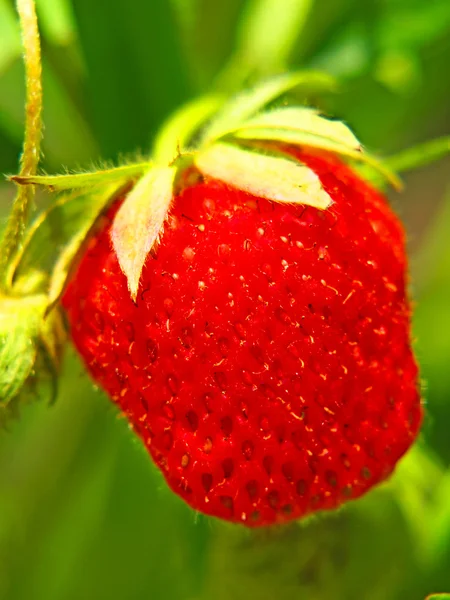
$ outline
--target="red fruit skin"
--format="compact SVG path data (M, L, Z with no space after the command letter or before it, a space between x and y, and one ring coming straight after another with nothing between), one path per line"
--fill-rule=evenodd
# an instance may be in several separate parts
M74 342L94 380L102 386L127 417L175 493L198 511L252 527L285 522L322 509L331 509L362 494L387 477L416 437L423 417L417 381L418 371L410 346L410 310L405 291L406 263L403 230L384 198L333 156L295 151L297 158L314 170L334 202L327 212L304 206L273 203L210 180L194 185L176 197L158 249L146 262L136 304L131 299L110 240L110 223L120 202L110 210L106 224L92 240L63 299Z

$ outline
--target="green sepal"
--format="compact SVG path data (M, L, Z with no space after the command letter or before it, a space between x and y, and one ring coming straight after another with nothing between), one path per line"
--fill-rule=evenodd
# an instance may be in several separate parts
M21 405L34 398L45 398L50 402L56 395L56 383L62 356L63 344L66 334L60 309L52 310L60 297L79 255L102 214L111 202L130 185L127 179L102 186L98 186L85 193L75 193L61 196L55 204L41 214L30 227L20 254L15 264L9 294L0 296L0 425L5 423L19 411Z
M142 270L147 256L157 242L162 233L163 227L174 193L175 178L178 170L177 166L153 166L148 171L138 182L128 195L115 216L111 232L111 239L121 268L127 279L128 287L133 300L136 299Z
M257 141L276 142L293 145L301 147L314 148L331 152L339 156L349 158L365 167L370 171L374 171L378 177L388 181L393 187L399 190L402 189L403 185L399 177L380 160L368 153L351 149L330 139L328 139L305 132L282 129L262 129L252 130L241 129L236 134L234 138L249 141ZM374 179L368 174L368 179Z
M240 131L248 131L249 137L252 133L257 134L260 129L265 131L269 129L284 130L312 135L319 138L323 138L324 142L328 141L335 144L340 147L349 149L353 151L361 151L361 144L350 129L343 122L326 118L320 114L318 110L306 107L284 107L262 113L246 121L234 134L240 137L244 137Z
M400 179L388 166L370 154L364 151L360 143L348 127L342 122L325 118L314 109L304 108L293 108L287 107L265 112L245 122L228 136L231 138L249 141L262 141L275 142L319 149L331 152L363 164L376 172L398 189L402 187Z
M77 256L102 213L117 195L129 185L127 180L112 182L108 185L96 187L87 192L63 195L47 210L41 213L29 229L20 254L14 267L12 283L12 288L15 294L28 294L38 292L46 294L49 306L53 305L62 293L65 283Z
M113 168L81 173L69 173L55 176L41 175L27 176L19 175L11 176L9 180L21 185L38 185L44 187L51 192L58 192L95 186L120 181L126 179L130 181L139 177L149 168L151 163L146 162L136 163Z
M174 113L168 121L164 124L157 135L153 147L153 156L156 162L163 164L169 164L181 154L190 150L193 142L193 138L209 119L220 107L225 102L225 98L219 95L201 97L186 105Z
M56 394L56 374L60 362L62 343L65 336L60 313L56 311L46 319L45 315L47 299L44 293L20 298L1 296L0 301L0 427L5 425L11 418L17 415L21 405L37 397L52 401Z
M194 161L200 172L256 196L279 202L308 205L324 210L332 204L332 199L323 188L319 178L310 168L296 160L287 157L273 156L250 149L240 148L235 145L221 142L217 143L196 154Z
M309 91L321 92L326 91L335 91L337 87L336 80L327 74L317 71L300 71L277 76L265 81L251 90L239 94L226 103L206 129L199 146L203 146L221 138L238 128L248 119L288 92L299 87Z
M0 301L0 400L2 407L7 405L19 391L30 374L36 358L36 340L38 336L46 305L46 298L43 294L19 299L3 297Z

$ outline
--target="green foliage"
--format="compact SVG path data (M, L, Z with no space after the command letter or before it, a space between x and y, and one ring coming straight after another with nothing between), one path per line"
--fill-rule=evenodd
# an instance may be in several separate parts
M24 300L2 299L1 304L0 365L1 369L0 390L1 405L2 411L10 409L11 401L15 398L30 375L35 362L37 351L37 340L40 331L40 327L45 309L45 296L39 295Z
M0 428L4 429L11 417L17 417L24 405L32 400L45 398L48 402L56 398L56 375L60 360L61 345L64 335L59 313L56 311L46 318L45 313L48 303L45 294L35 294L19 298L0 297Z
M131 181L144 173L149 168L150 162L144 163L135 163L128 165L97 170L92 172L70 173L59 175L36 175L30 176L18 175L10 177L10 180L21 185L37 185L42 186L51 192L59 192L69 190L92 188L102 184L107 184L112 181Z
M44 403L30 405L0 440L0 598L7 600L197 599L263 599L422 600L433 591L450 591L450 401L450 317L449 199L447 195L449 159L407 177L404 195L392 198L409 231L415 314L414 332L424 380L427 415L421 442L404 460L390 482L335 514L322 516L286 529L250 533L194 514L166 489L147 456L100 392L94 390L73 356L66 358L57 405L50 408ZM163 120L176 108L197 94L220 95L274 69L324 69L341 80L339 94L325 94L323 86L311 91L300 86L291 94L300 101L306 100L349 124L368 148L384 154L449 131L450 6L447 0L317 0L308 2L253 0L150 0L95 2L88 0L38 0L44 55L44 167L50 171L85 167L98 158L117 160L119 153L147 152ZM0 171L15 173L22 141L24 92L20 40L11 2L0 0ZM33 368L36 346L42 347L46 321L30 319L30 303L43 314L48 302L49 283L37 274L26 301L11 308L7 325L17 327L11 365L34 387ZM46 252L47 240L78 249L71 227L60 226L82 218L68 196L54 207L53 229L39 228L39 217L17 265L16 285L23 285L21 274L31 245L44 263L55 267L54 257ZM51 399L51 369L60 341L48 338L38 366L48 374L35 393ZM0 185L0 210L5 217L11 194L6 185ZM54 285L57 290L66 274L61 263ZM161 152L166 158L175 149L172 141ZM0 381L12 398L10 382ZM442 600L449 594L436 594L432 598Z
M299 87L309 91L313 90L321 92L335 89L336 83L334 79L323 73L314 71L306 72L298 72L288 73L272 78L260 84L253 89L239 93L228 103L224 107L213 120L210 126L203 135L202 138L205 143L221 137L243 124L248 118L253 116L272 102L278 99L289 91Z

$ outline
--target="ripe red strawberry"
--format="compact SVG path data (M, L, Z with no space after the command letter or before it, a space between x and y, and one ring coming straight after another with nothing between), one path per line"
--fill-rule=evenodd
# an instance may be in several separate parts
M110 210L106 226L94 237L63 299L75 344L93 376L126 415L174 491L196 510L253 527L283 522L320 509L330 509L359 496L388 475L416 437L422 419L416 365L410 347L410 311L405 292L406 263L402 228L383 197L332 155L296 152L297 156L317 174L334 203L327 211L270 202L210 180L191 186L174 199L168 223L156 252L146 262L136 303L132 301L110 240L110 223L120 202Z

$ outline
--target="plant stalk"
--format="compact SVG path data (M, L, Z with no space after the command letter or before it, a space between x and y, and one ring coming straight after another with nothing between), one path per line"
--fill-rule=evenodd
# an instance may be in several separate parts
M20 163L20 176L26 176L35 175L39 161L42 132L42 74L40 41L34 0L17 0L17 8L21 26L26 78L26 98L25 133L23 151ZM34 186L20 186L18 190L6 227L0 246L0 290L6 291L11 283L10 265L20 246L28 219L34 196Z

